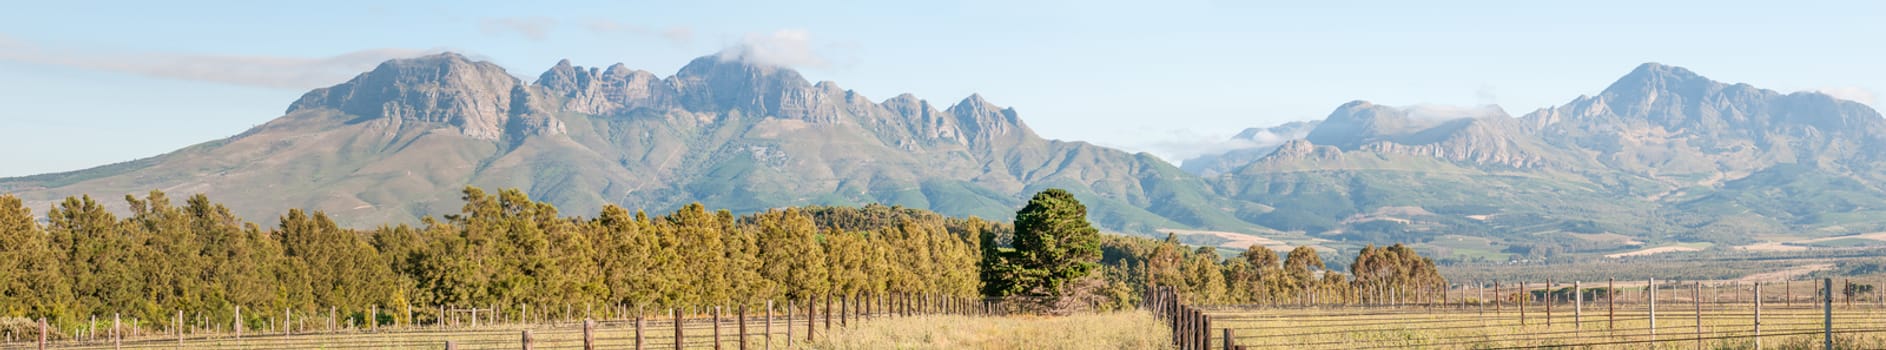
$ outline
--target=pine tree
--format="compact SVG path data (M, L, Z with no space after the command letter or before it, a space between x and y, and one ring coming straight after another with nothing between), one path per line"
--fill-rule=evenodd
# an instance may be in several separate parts
M1015 281L985 281L985 283L1013 283L1013 290L1039 296L1059 294L1063 285L1076 279L1088 276L1098 264L1100 256L1100 241L1098 231L1086 220L1086 208L1068 192L1058 189L1048 189L1037 194L1016 214L1014 239L1007 259L1014 270Z
M802 299L825 293L830 283L824 249L817 238L818 230L810 217L795 208L782 211L770 211L755 215L753 221L759 232L760 237L757 243L759 247L760 274L762 278L780 283L779 295L790 299Z
M0 315L38 315L55 317L55 322L66 315L71 291L67 288L63 273L63 259L51 242L52 237L35 222L32 212L20 199L11 195L0 195L0 275L10 276L0 279Z

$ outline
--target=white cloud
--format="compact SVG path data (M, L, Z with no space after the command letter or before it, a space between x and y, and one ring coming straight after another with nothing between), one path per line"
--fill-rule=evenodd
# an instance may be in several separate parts
M556 20L546 17L504 17L500 18L487 18L480 20L478 25L480 30L487 34L494 35L509 33L515 33L533 41L542 41L547 39L549 31L557 24Z
M1302 128L1296 132L1288 134L1278 134L1266 129L1257 130L1246 138L1235 138L1231 141L1242 141L1248 143L1248 147L1239 147L1242 148L1249 148L1271 146L1277 145L1290 140L1306 137L1311 128Z
M748 34L737 43L722 50L716 56L725 61L738 61L750 63L786 67L805 67L822 68L829 67L832 61L814 47L809 32L798 29L785 29L766 34Z
M389 59L419 56L444 51L440 49L421 50L397 48L381 48L361 50L328 57L308 57L202 54L158 52L132 52L62 49L0 38L0 61L6 61L125 73L159 78L200 81L271 88L306 89L334 84L371 69Z
M1870 106L1876 106L1878 95L1869 89L1857 87L1834 87L1830 88L1821 88L1814 91L1825 94L1836 98L1848 100L1866 104Z
M1310 129L1304 128L1296 132L1288 134L1279 134L1266 130L1259 130L1246 137L1226 137L1222 135L1211 135L1192 130L1176 129L1157 132L1159 139L1136 147L1126 147L1150 153L1175 164L1200 156L1220 154L1236 150L1276 146L1290 140L1304 138Z

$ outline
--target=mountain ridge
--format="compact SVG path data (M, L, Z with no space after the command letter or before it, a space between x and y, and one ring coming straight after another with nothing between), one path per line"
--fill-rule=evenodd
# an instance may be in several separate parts
M694 201L745 212L794 205L845 205L877 202L1000 219L1035 190L1063 186L1087 200L1097 222L1123 232L1149 233L1161 227L1208 227L1244 230L1257 229L1205 204L1226 205L1193 177L1153 157L1076 142L1042 139L1023 123L1017 111L972 94L940 110L930 102L905 93L877 102L830 82L810 83L794 70L705 55L665 78L620 64L588 69L562 59L528 85L494 64L446 53L391 61L334 86L312 90L290 105L281 117L240 134L142 160L66 173L0 179L0 187L40 204L77 194L114 195L152 190L204 192L237 208L244 217L263 218L295 207L349 214L353 225L407 222L446 211L459 186L514 187L577 212L594 212L607 203L663 211ZM1169 199L1186 203L1155 205Z
M461 187L515 188L579 214L614 205L662 211L695 202L745 213L787 206L886 203L957 215L1002 218L1037 190L1063 187L1088 204L1092 221L1111 231L1150 236L1177 229L1226 231L1315 246L1403 240L1459 258L1575 252L1608 252L1631 247L1591 235L1621 235L1640 245L1698 241L1735 245L1780 232L1821 236L1886 228L1885 168L1876 165L1886 151L1886 119L1864 105L1815 93L1784 93L1711 80L1684 68L1653 63L1642 64L1598 93L1515 117L1498 107L1381 106L1361 99L1337 107L1326 119L1244 130L1232 141L1251 146L1174 165L1156 157L1074 141L1044 139L1029 128L1019 112L973 93L944 107L907 93L876 100L828 81L811 82L792 69L704 55L666 77L620 64L587 68L562 59L527 83L495 65L448 53L388 61L343 83L310 91L291 103L282 116L240 134L137 160L77 171L0 179L0 189L40 206L73 194L108 196L156 190L206 193L253 220L296 208L329 211L360 225L408 222L449 212ZM1181 240L1218 245L1222 235L1184 235ZM1487 241L1483 248L1443 244L1464 237Z
M1574 247L1578 250L1622 249L1614 244L1589 242L1587 234L1618 233L1660 244L1675 242L1745 243L1772 236L1852 234L1886 229L1886 222L1874 218L1886 204L1886 172L1880 171L1878 150L1886 148L1886 119L1865 105L1812 92L1781 93L1748 85L1718 82L1681 67L1646 62L1597 93L1516 117L1502 113L1422 122L1403 109L1357 101L1343 104L1304 136L1221 174L1204 173L1224 195L1282 209L1251 221L1279 229L1319 231L1337 237L1425 241L1484 235L1519 252L1531 251L1530 246Z

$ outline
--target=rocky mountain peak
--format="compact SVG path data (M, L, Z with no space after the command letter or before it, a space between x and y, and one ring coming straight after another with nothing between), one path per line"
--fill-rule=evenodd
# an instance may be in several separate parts
M342 84L314 90L305 94L288 108L288 113L309 109L325 108L364 118L392 118L408 121L444 123L456 126L466 135L478 139L495 140L501 137L507 125L514 98L527 98L521 89L521 83L496 64L483 61L473 61L457 53L446 52L422 57L391 60Z
M1314 129L1304 137L1315 144L1335 146L1344 149L1353 149L1367 140L1383 135L1398 133L1411 127L1413 122L1404 111L1392 107L1373 104L1367 101L1357 100L1341 105Z
M1003 108L986 100L979 94L972 94L944 111L955 116L958 124L971 142L975 142L1016 137L1032 137L1033 133L1020 120L1015 110L1011 108Z
M903 93L880 103L880 106L904 117L907 119L925 118L937 113L934 107L924 100L918 98L912 94L908 93Z
M621 63L612 64L606 70L571 65L566 58L540 76L536 84L555 96L563 98L561 109L595 115L613 115L636 107L658 105L672 99L672 87L650 72L631 69Z
M745 115L803 119L811 117L817 103L814 99L815 92L811 84L797 72L788 68L751 62L721 55L696 58L670 78L670 83L678 92L682 106L692 110L738 109Z
M1599 95L1613 101L1614 105L1620 104L1624 107L1648 107L1663 100L1675 100L1679 103L1685 100L1693 101L1699 98L1726 89L1728 85L1711 80L1685 68L1657 63L1644 63L1610 85ZM1744 89L1753 91L1757 89L1743 85Z

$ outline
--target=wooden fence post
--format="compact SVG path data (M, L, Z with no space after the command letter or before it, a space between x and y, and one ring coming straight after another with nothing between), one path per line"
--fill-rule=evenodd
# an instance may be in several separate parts
M1201 309L1196 313L1201 326L1199 335L1198 349L1209 349L1210 333L1210 329L1212 329L1209 317Z
M592 319L587 318L583 320L582 326L583 336L583 350L595 350L595 344L594 329L595 323Z
M1542 294L1542 300L1545 304L1545 325L1548 329L1553 325L1552 320L1552 306L1557 301L1557 297L1554 294L1555 283L1550 278Z
M1518 292L1516 301L1519 308L1519 313L1520 325L1523 326L1527 325L1526 314L1526 307L1530 300L1530 293L1527 289L1529 283L1525 282L1521 282L1518 287Z
M521 342L523 350L534 350L534 339L532 331L527 329L521 332Z
M1194 309L1194 314L1198 327L1195 331L1196 337L1196 345L1195 349L1205 350L1209 350L1210 328L1209 320L1202 309Z
M1493 282L1494 294L1494 303L1496 315L1502 311L1502 305L1504 297L1501 293L1500 283L1497 279Z
M1182 350L1189 350L1190 336L1189 332L1191 328L1187 310L1181 305L1175 308L1173 316L1176 331L1172 334L1176 345Z
M1185 315L1187 326L1187 349L1204 350L1196 346L1200 325L1197 315L1197 310L1188 306Z
M747 350L747 340L748 331L746 319L747 313L747 308L746 304L742 303L737 310L737 339L736 343L739 350Z
M722 306L715 306L713 309L712 319L713 323L712 331L713 335L713 348L717 350L721 349L722 343L721 329L722 319Z
M808 319L806 323L807 332L806 337L806 342L809 344L814 341L817 332L816 321L818 313L817 310L818 295L814 294L809 298L807 306L807 313Z
M794 313L796 308L795 301L789 298L786 308L786 323L786 348L791 349L795 340L793 331Z
M1161 318L1166 322L1173 345L1180 345L1183 338L1182 333L1182 324L1181 319L1178 315L1179 312L1173 304L1169 301L1164 301L1167 310Z
M48 341L47 332L49 331L46 319L43 317L39 319L38 326L39 331L37 337L37 350L45 350L47 347L47 339ZM181 335L179 335L179 340L181 344Z
M457 350L457 345L454 341L448 340L446 341L445 342L445 349L448 350Z
M1183 349L1194 349L1193 347L1196 342L1196 330L1197 328L1196 319L1189 307L1184 307L1180 315L1183 331L1181 344Z
M774 322L773 305L773 301L770 299L765 302L766 307L765 314L765 323L763 327L765 334L763 338L765 342L763 348L766 350L771 350L772 338L772 325Z
M674 336L674 349L678 350L683 349L685 345L683 331L683 320L681 312L679 308L671 308L670 311L673 322Z
M642 306L638 306L634 317L634 350L645 350L645 319Z
M1697 338L1696 343L1698 348L1701 348L1703 340L1702 308L1701 297L1701 281L1694 281L1693 298L1693 303L1695 307L1696 330Z
M1607 291L1606 295L1607 307L1607 331L1614 331L1615 327L1615 295L1616 297L1615 281L1615 277L1608 277L1607 282Z
M238 341L241 339L244 326L242 321L241 312L241 306L237 304L234 308L234 319L232 327L234 331L235 337Z
M824 307L823 313L824 321L824 329L828 332L830 332L832 328L832 296L828 294L823 297Z
M1180 346L1180 350L1190 350L1193 336L1191 332L1193 328L1189 309L1182 306L1175 315L1178 325L1179 332L1174 333L1174 338Z
M839 321L840 327L849 327L850 311L851 306L850 303L850 296L846 294L841 294L838 296L839 310Z
M1232 328L1223 328L1223 335L1222 348L1225 350L1238 350Z
M114 349L121 348L122 340L121 315L117 313L114 313L110 337L112 337Z

